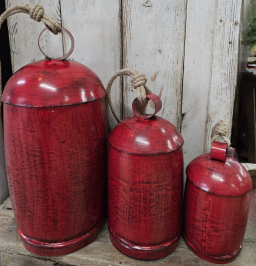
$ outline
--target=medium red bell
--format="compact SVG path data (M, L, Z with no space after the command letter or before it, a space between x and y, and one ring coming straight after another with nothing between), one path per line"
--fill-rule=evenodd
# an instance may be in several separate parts
M241 250L248 217L250 191L252 188L252 181L250 176L246 169L234 158L226 155L227 144L218 142L213 142L210 154L204 154L194 159L188 166L186 171L187 177L185 195L184 218L184 226L183 235L189 248L199 257L210 262L222 264L233 261Z
M139 110L139 102L136 97L133 103L133 111L135 115L124 120L118 124L110 134L108 139L109 143L108 158L108 196L109 218L109 232L111 241L116 248L123 253L133 258L151 260L158 259L166 256L172 252L178 245L181 229L183 174L183 150L182 152L183 139L179 132L171 123L164 119L154 115L143 115ZM162 105L159 97L153 94L147 94L147 98L152 100L155 105L155 114L160 110Z
M6 86L3 95L5 152L10 194L18 230L24 245L29 251L42 256L57 256L67 254L75 251L90 243L96 238L105 217L104 192L106 181L106 118L105 91L99 78L89 69L83 65L74 61L58 60L41 60L27 65L20 69L11 77Z

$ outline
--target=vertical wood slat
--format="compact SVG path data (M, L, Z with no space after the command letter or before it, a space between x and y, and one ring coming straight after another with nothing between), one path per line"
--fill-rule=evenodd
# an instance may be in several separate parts
M170 121L179 128L181 120L181 108L182 88L183 66L185 30L186 10L186 0L178 0L168 1L164 0L150 1L123 0L123 57L124 67L136 69L147 76L148 80L147 84L152 92L160 96L163 103L163 107L159 115ZM125 117L132 115L131 106L133 100L137 94L131 92L130 81L125 78L124 91L124 101L123 105Z
M72 4L68 1L61 1L62 25L72 33L76 42L75 49L70 59L80 62L90 68L99 76L102 81L105 88L112 75L122 67L121 62L121 25L120 2L116 0L110 0L106 1L98 0L74 0ZM115 110L120 117L122 113L122 89L120 85L120 79L117 79L113 86L112 98ZM69 44L64 37L64 50L69 49ZM111 113L111 124L113 127L116 123L114 118Z
M229 125L229 133L231 131L234 101L236 88L238 65L238 59L239 37L241 14L242 0L218 0L217 13L215 23L215 31L213 45L213 55L211 79L211 87L209 92L208 103L205 144L204 147L207 152L210 148L211 144L211 132L212 128L218 121L223 119L227 121Z
M209 152L211 144L211 131L214 124L221 120L226 120L231 128L233 110L234 96L236 84L238 59L239 28L242 0L217 0L213 1L193 0L188 1L187 16L187 20L184 71L183 101L182 112L184 116L181 132L185 140L185 166L194 158L204 152Z

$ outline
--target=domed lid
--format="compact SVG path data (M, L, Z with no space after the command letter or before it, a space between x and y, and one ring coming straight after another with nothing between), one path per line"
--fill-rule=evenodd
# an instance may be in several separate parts
M218 142L213 142L212 147L211 154L204 154L194 159L188 166L186 170L187 177L194 185L207 192L218 195L223 196L238 196L248 192L252 189L252 181L250 176L247 170L233 157L226 156L226 152L227 144Z
M137 97L133 103L133 111L138 117L135 116L127 118L119 123L113 130L110 134L108 140L110 145L118 150L128 153L137 154L156 154L169 153L178 149L182 147L184 141L181 135L178 131L175 126L168 121L160 117L153 115L145 115L139 114L136 108L138 102ZM155 113L162 108L157 106L156 99L161 102L157 96L153 94L147 94L147 98L151 99L155 104L156 109Z
M42 107L63 106L79 104L96 100L105 96L105 90L100 80L95 73L85 66L77 62L72 61L50 60L41 60L29 64L23 67L14 74L9 80L4 90L2 100L4 103L14 105L28 107Z

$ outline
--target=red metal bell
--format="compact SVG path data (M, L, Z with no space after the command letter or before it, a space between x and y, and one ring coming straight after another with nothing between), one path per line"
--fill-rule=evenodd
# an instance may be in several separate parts
M72 61L48 60L41 60L27 65L16 72L8 82L3 93L4 111L4 130L6 163L11 199L19 233L24 245L29 251L42 256L57 256L67 254L75 251L90 243L96 238L105 217L104 206L104 192L106 181L106 119L105 90L100 80L90 69L79 63Z
M117 125L110 134L108 139L109 143L108 158L108 196L109 218L109 228L110 238L114 246L123 253L133 258L152 260L161 258L168 255L177 247L181 231L182 198L183 178L183 150L182 152L183 139L179 132L171 123L164 119L157 116L147 115L143 115L138 109L138 101L136 98L133 104L133 110L136 116L127 118ZM161 101L155 94L147 94L147 98L152 100L155 104L155 113L161 109Z
M226 156L227 143L213 142L210 154L204 154L194 159L188 166L186 170L187 176L185 195L184 218L184 226L183 235L190 249L199 257L210 262L222 264L233 261L241 250L248 217L250 191L252 188L252 181L248 171L233 157Z

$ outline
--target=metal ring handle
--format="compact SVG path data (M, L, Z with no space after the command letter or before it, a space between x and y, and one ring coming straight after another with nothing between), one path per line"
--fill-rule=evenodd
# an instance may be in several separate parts
M150 118L152 117L161 110L162 106L162 103L160 98L156 95L152 93L149 93L146 95L147 99L151 100L154 104L155 106L155 110L153 114L145 114L141 111L140 107L140 103L138 99L139 98L135 98L132 104L132 107L134 115L137 117L145 120Z
M46 58L52 60L50 59L59 60L64 60L71 55L74 49L75 43L74 38L70 32L66 29L62 27L61 26L62 32L63 30L66 34L67 33L71 40L71 47L69 51L64 55L55 59L56 58L51 58L47 55L44 52L41 48L40 45L40 39L42 35L46 30L50 30L49 27L45 28L40 34L38 40L38 46L40 50L46 57Z

